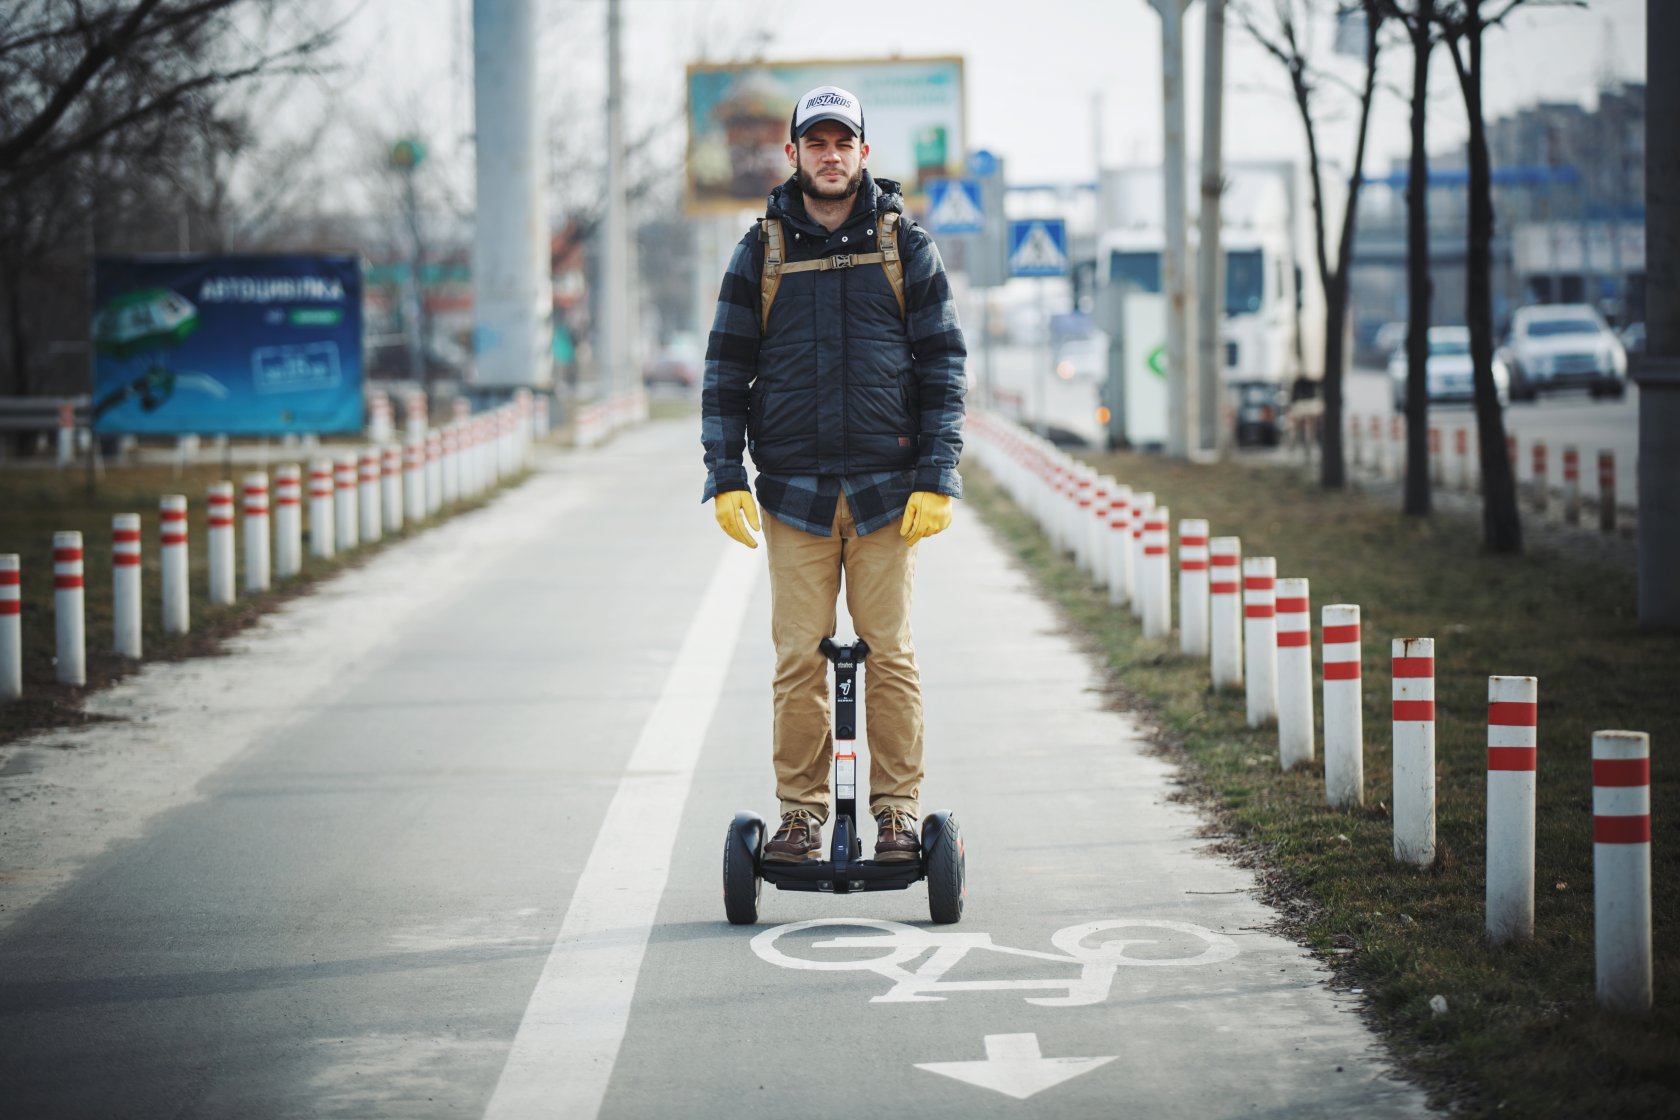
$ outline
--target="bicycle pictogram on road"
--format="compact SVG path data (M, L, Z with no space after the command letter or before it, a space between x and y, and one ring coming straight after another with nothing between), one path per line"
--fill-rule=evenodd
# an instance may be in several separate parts
M871 1002L938 1002L955 992L1010 991L1060 993L1025 997L1026 1003L1049 1007L1083 1006L1106 1001L1117 971L1123 967L1183 967L1212 964L1233 959L1239 952L1233 939L1195 924L1161 919L1106 919L1065 927L1049 938L1058 953L996 945L988 933L936 931L885 920L859 919L812 919L778 926L756 935L750 946L767 963L794 970L875 972L893 983L888 993L872 997ZM1077 966L1078 975L1067 978L949 980L946 975L974 951ZM800 949L868 951L871 955L847 958L815 958L786 952L778 943L805 930L845 926L866 931L811 942ZM1202 947L1191 955L1139 955L1131 948L1162 944L1163 937L1115 937L1088 943L1096 934L1115 931L1153 930L1180 936L1164 939L1171 945L1190 939ZM926 959L913 968L910 963L926 954Z

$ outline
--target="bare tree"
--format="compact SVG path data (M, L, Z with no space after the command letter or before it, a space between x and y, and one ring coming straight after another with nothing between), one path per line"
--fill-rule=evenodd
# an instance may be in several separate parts
M1337 0L1336 13L1362 12L1365 18L1364 43L1365 72L1358 98L1357 137L1335 253L1335 265L1331 266L1315 104L1328 75L1312 65L1306 40L1311 20L1321 11L1312 0L1271 0L1271 21L1261 22L1254 3L1240 5L1236 12L1251 36L1286 69L1305 132L1314 218L1316 262L1326 299L1321 478L1324 488L1339 489L1346 485L1346 470L1342 436L1346 324L1348 312L1350 271L1369 122L1376 82L1382 10L1376 0Z
M0 216L0 365L9 369L0 389L17 393L81 385L86 364L43 362L42 347L85 337L86 261L91 252L177 248L180 229L195 213L216 215L226 205L222 164L253 147L255 129L228 99L231 91L261 78L308 71L338 29L314 22L314 4L254 0L17 0L0 21Z
M1432 510L1427 440L1428 412L1427 375L1428 342L1433 286L1430 270L1428 211L1428 168L1426 133L1429 59L1437 40L1437 0L1413 0L1409 8L1398 0L1378 0L1386 15L1402 24L1412 47L1411 146L1407 191L1407 256L1408 296L1407 373L1405 411L1407 427L1403 509L1409 515L1426 517Z

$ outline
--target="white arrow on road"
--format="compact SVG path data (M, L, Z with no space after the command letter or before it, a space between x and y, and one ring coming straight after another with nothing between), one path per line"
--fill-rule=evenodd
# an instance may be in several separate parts
M1046 1058L1042 1056L1036 1033L988 1035L983 1039L987 1058L977 1061L918 1063L916 1067L1024 1100L1037 1093L1113 1061L1116 1056L1072 1058Z

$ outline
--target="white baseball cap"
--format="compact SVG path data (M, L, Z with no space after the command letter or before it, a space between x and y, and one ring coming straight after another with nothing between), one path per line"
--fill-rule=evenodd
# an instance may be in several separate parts
M837 86L825 85L813 89L804 94L796 104L791 121L792 138L797 139L802 136L817 122L831 120L844 125L861 139L864 133L863 115L860 101L854 94Z

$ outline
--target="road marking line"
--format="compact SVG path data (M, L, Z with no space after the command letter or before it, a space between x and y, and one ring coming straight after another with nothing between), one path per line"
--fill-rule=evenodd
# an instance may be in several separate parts
M626 1030L638 974L667 879L676 835L700 751L712 719L762 561L758 554L729 544L724 551L661 692L633 750L539 980L534 989L486 1112L486 1120L525 1120L537 1117L585 1118L597 1116Z

